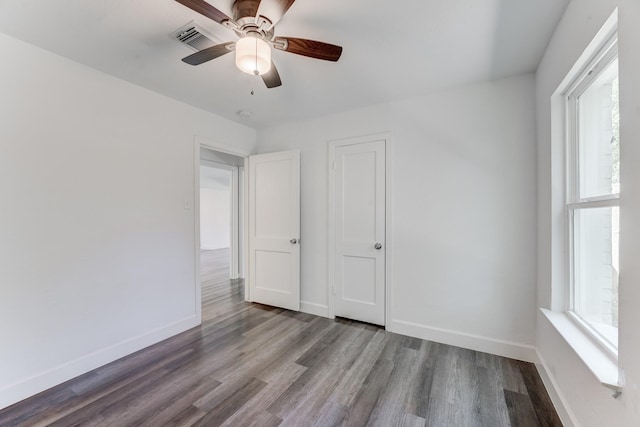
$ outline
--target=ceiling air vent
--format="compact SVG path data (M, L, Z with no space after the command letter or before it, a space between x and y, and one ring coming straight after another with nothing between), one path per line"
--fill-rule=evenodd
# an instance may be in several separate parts
M210 33L203 29L193 21L191 21L172 33L170 37L179 42L190 47L195 51L199 51L212 46L222 43L222 41L218 39Z

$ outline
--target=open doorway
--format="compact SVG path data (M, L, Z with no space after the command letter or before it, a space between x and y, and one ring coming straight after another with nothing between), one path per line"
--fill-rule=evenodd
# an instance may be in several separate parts
M244 297L244 201L244 158L215 150L199 144L197 148L198 186L198 244L199 278L201 303L199 308L203 308L230 293L238 293Z
M232 228L233 203L231 189L231 184L233 171L210 165L204 160L200 167L200 238L201 250L207 250L211 251L221 249L229 250L231 246Z
M216 287L224 287L226 281L237 278L232 261L231 252L233 229L234 200L232 192L232 178L235 172L234 167L201 160L200 169L200 249L201 269L200 273L204 303L208 302L208 294L215 293Z

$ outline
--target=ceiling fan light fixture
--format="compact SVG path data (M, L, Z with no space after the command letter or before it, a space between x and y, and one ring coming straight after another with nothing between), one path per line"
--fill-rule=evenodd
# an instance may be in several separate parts
M235 62L237 67L242 71L248 74L257 75L261 75L270 71L271 67L271 49L267 42L260 38L249 35L242 38L235 44Z

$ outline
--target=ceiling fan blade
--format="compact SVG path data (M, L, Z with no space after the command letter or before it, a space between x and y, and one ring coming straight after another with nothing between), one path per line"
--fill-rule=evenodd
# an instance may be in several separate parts
M224 55L230 52L233 48L234 43L224 43L222 44L216 45L202 50L197 52L182 59L182 61L188 64L193 65L198 65L203 63L214 59Z
M266 73L261 75L262 78L267 88L273 88L281 86L282 84L279 74L275 65L272 60L271 65L271 69Z
M235 0L233 3L233 14L236 21L242 18L248 17L252 18L256 17L261 0Z
M317 41L297 38L280 37L276 37L274 47L289 52L313 58L336 62L338 61L342 53L343 48L339 46ZM278 41L284 41L286 46L284 49L278 47Z
M257 14L257 16L263 16L269 19L273 25L280 21L284 15L288 10L294 2L296 0L262 0L260 3Z
M176 1L193 10L215 21L216 22L221 23L226 20L231 20L228 16L204 0L176 0Z

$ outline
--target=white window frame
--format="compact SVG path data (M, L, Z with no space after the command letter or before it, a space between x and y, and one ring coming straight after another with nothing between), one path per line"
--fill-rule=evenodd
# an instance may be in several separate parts
M586 321L575 312L575 284L574 253L575 239L574 232L575 214L578 210L594 208L615 207L620 207L620 194L610 194L593 197L581 198L579 190L579 170L578 109L578 100L580 95L585 92L607 67L618 58L618 40L616 31L602 46L568 88L565 93L566 129L566 189L565 206L567 221L566 234L567 250L567 259L566 263L568 283L566 290L566 310L568 317L584 331L595 343L599 347L617 361L618 349L610 343Z

